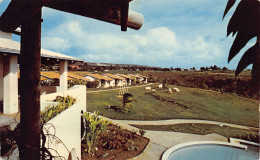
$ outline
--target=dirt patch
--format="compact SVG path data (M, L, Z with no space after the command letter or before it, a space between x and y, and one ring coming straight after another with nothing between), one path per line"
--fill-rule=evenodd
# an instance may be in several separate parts
M146 138L136 134L135 132L132 132L114 125L110 125L108 128L108 132L102 134L99 138L95 153L94 155L87 154L87 153L83 151L85 150L87 146L83 142L82 147L82 155L81 159L84 160L123 160L134 157L138 155L144 150L146 146L149 142L149 139Z

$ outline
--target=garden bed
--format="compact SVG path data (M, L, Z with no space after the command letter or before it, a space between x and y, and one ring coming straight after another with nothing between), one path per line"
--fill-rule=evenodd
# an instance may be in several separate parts
M146 138L136 134L135 132L132 132L114 125L109 125L108 128L108 132L102 133L99 138L97 142L94 155L89 154L83 151L87 148L86 144L82 143L82 160L103 160L101 159L108 160L123 160L134 157L140 154L145 148L149 142L149 139Z

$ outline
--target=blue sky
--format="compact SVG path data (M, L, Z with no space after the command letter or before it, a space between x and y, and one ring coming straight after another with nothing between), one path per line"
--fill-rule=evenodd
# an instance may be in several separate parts
M84 17L74 15L54 10L47 8L43 8L42 39L42 48L48 49L54 51L79 58L89 62L97 62L120 63L149 65L149 66L190 68L193 67L199 68L203 66L217 65L221 67L225 66L231 69L235 69L242 53L238 54L230 63L227 63L228 52L233 41L233 37L226 37L226 27L234 9L233 9L222 22L222 17L227 1L227 0L166 0L134 0L130 4L130 9L143 14L145 19L143 27L138 31L130 29L126 32L121 32L119 26ZM6 5L11 0L2 0L0 13L2 13ZM247 48L253 45L253 41L250 41L242 52Z

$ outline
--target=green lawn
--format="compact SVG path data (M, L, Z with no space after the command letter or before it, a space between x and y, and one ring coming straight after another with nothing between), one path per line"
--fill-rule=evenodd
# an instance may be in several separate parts
M122 97L118 97L119 90L94 93L89 93L87 96L87 110L92 112L100 109L100 114L114 119L143 120L153 120L190 118L193 119L201 119L218 121L251 126L258 127L259 123L258 110L258 101L244 98L234 95L223 94L211 91L192 88L177 87L181 90L181 92L169 94L166 90L157 90L155 94L167 100L165 101L156 100L152 95L145 95L145 87L138 88L133 88L128 90L138 101L137 103L133 103L134 109L129 113L124 113L116 111L112 109L106 109L108 105L113 106L122 106ZM173 101L178 104L174 104L166 101ZM182 107L187 105L189 109ZM173 87L172 85L167 87Z
M134 126L141 129L147 130L166 131L180 132L185 133L189 133L203 135L214 133L215 133L219 134L228 138L232 137L235 138L243 139L256 142L259 142L259 138L258 133L257 131L249 131L249 130L233 128L225 126L221 126L206 124L178 124L176 125L162 125L158 126L150 125L132 125Z

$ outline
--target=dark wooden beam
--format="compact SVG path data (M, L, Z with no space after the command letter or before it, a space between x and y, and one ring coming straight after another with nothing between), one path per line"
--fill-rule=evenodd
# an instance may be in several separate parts
M40 115L40 94L39 90L40 80L40 73L41 59L40 55L41 47L41 8L25 23L21 27L21 43L20 66L21 71L20 82L21 92L20 99L21 119L20 123L21 129L21 145L19 149L20 159L23 160L30 160L28 159L36 160L40 159L40 136L41 130Z
M122 26L122 30L126 30L126 27L138 30L142 27L143 18L138 15L134 14L131 18L135 20L127 24L127 21L132 21L128 18L129 4L129 0L51 0L44 4L44 6L58 10L83 16L88 17L110 23ZM140 18L142 19L140 20L136 20Z
M0 29L5 32L11 32L15 31L17 27L18 27L22 24L27 22L30 18L40 10L43 5L43 0L12 0L9 4L7 8L0 18Z
M121 25L121 31L127 31L128 14L129 10L129 1L127 0L126 1L122 3L120 15Z

